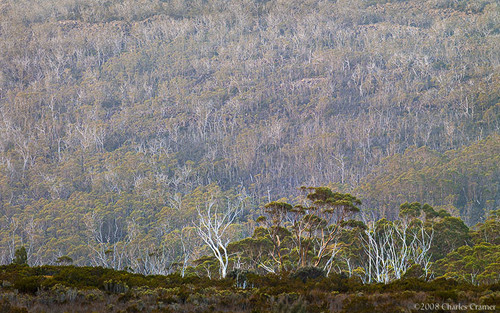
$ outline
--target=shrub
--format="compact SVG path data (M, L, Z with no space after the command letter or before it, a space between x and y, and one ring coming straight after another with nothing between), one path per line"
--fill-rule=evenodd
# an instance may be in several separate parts
M322 269L315 267L302 267L304 268L300 268L290 276L293 278L303 280L301 281L305 283L308 280L314 280L316 279L325 277L325 273Z
M37 276L33 276L31 277L24 277L18 280L14 283L14 288L18 289L20 291L18 292L35 294L40 287L41 286L41 282L43 279L43 277Z
M105 291L112 293L126 293L129 289L129 288L126 284L121 281L116 281L112 279L104 282L104 287Z
M27 264L27 260L28 261L26 248L23 245L22 247L16 250L15 253L15 257L13 261L14 264L22 265Z

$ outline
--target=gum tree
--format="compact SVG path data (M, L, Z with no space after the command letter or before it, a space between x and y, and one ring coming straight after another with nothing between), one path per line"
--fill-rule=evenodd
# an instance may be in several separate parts
M297 267L313 266L326 268L330 266L338 249L336 242L340 235L340 231L347 220L354 214L359 211L360 200L349 194L334 192L326 187L303 187L302 190L308 192L302 203L294 206L285 202L276 201L265 204L264 215L257 220L267 227L269 237L273 244L272 257L282 270L284 269L284 252L287 248L291 250L287 258Z
M242 201L238 200L235 204L228 201L226 208L221 208L221 204L214 199L211 199L206 202L205 210L198 209L198 223L196 226L197 233L204 243L206 244L217 260L219 265L220 278L226 278L229 260L229 256L227 247L230 242L229 233L230 227L234 222L236 218L242 211Z

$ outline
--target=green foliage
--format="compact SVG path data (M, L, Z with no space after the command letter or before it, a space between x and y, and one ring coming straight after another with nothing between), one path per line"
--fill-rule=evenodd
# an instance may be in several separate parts
M125 293L129 290L128 286L124 283L120 281L116 281L112 279L106 281L104 281L103 285L105 291L113 293Z
M23 277L15 281L13 285L15 289L19 290L21 292L34 294L40 289L43 278L42 276L26 276L28 277Z
M5 0L0 6L0 116L0 250L26 243L31 264L55 262L59 255L68 255L79 265L98 265L90 260L94 252L88 245L88 228L81 222L94 214L102 223L105 243L100 244L109 257L98 264L107 266L134 233L135 245L149 251L161 242L171 242L175 262L180 264L181 241L158 238L162 225L173 225L178 231L192 220L202 200L215 181L223 193L238 186L233 196L245 190L256 204L271 196L295 198L298 185L334 185L338 191L356 193L368 206L395 220L398 205L406 200L426 202L457 217L461 215L468 225L476 224L490 210L498 209L498 147L500 77L497 72L498 3L492 0L330 1L308 0L291 4L286 1L228 1L100 0L21 1Z
M234 271L225 280L212 280L195 277L183 278L177 274L165 276L147 276L101 268L62 266L27 267L15 265L0 266L0 280L12 282L12 287L2 287L3 297L0 301L0 308L8 312L28 312L23 308L35 305L42 310L53 312L64 312L69 307L83 311L108 311L117 312L122 309L130 311L194 312L207 311L256 312L321 312L333 306L337 311L356 311L371 310L377 312L387 312L390 308L413 307L416 303L441 301L466 304L472 303L494 305L498 298L498 285L475 286L464 282L441 278L431 281L410 277L385 284L362 285L358 279L336 274L326 277L320 274L321 270L312 268L302 269L295 274L263 275L242 271ZM237 279L243 279L247 283L246 287L234 286ZM87 276L87 280L79 281L78 287L74 286L75 278Z
M21 265L26 265L28 261L27 252L25 247L23 246L19 247L21 248L16 249L14 256L13 262L11 263Z
M444 218L440 218L436 221L433 224L434 235L436 239L431 249L433 260L437 260L443 258L448 254L461 246L471 244L471 238L469 229L461 219L449 216Z
M475 243L478 244L482 242L490 243L496 245L500 245L500 210L489 211L489 215L484 223L479 223L475 228L477 229L472 233L472 237Z
M271 212L271 211L286 212L292 210L292 205L282 202L269 202L271 203L267 203L265 206L266 209Z
M409 204L408 201L400 206L400 210L399 215L400 217L408 219L412 219L417 218L423 215L426 220L431 220L439 215L432 207L427 204L422 205L417 202Z
M73 259L71 257L67 256L62 256L58 258L57 258L56 262L58 263L65 264L69 264L73 263Z
M497 73L499 49L498 3L490 0L454 1L272 1L143 1L90 0L83 4L74 1L6 0L0 6L0 239L1 263L15 263L0 268L2 290L1 310L21 312L40 304L40 311L67 310L63 305L97 306L81 311L190 311L298 311L397 311L423 301L474 301L478 303L498 303L499 243L500 77ZM423 269L412 265L401 280L384 285L363 285L358 276L364 275L362 237L368 226L352 218L362 202L351 194L359 195L365 206L375 208L380 232L408 221L410 231L421 225L435 236L431 249L436 275L454 279L421 280ZM253 203L231 230L231 238L245 238L229 244L231 272L227 280L209 280L206 275L217 276L217 262L206 254L190 224L209 199L229 201L248 193ZM285 200L268 203L254 228L254 208L265 199L298 196L299 184L330 186L303 188L308 194L290 204ZM132 271L172 273L182 266L182 272L166 276L147 276L112 270L127 267ZM51 263L106 266L111 268L63 266L26 267L30 264ZM472 231L467 227L481 221Z
M233 279L235 282L235 286L238 288L246 289L248 285L248 275L252 273L251 271L245 270L236 269L228 273L227 277Z
M304 283L309 280L313 280L318 278L325 277L325 273L322 269L315 267L303 267L305 268L300 268L295 271L291 276L292 278L296 278L302 280Z
M334 240L339 237L343 228L360 228L367 227L361 222L347 219L359 210L360 200L349 194L334 192L327 187L302 187L301 190L308 192L301 201L294 206L286 202L278 201L267 203L264 207L265 215L258 217L257 222L262 226L254 230L253 239L241 241L232 246L233 251L242 255L248 254L248 251L254 251L249 255L257 258L250 262L253 270L258 271L259 267L269 272L281 271L302 268L309 266L318 267L318 266L327 267L331 270L332 262L327 260L333 257L337 248ZM271 245L266 247L255 245L257 240L266 239Z
M307 199L311 200L313 204L321 208L325 207L329 210L340 207L346 210L354 213L359 212L359 208L356 206L361 204L361 201L355 197L349 194L343 194L338 192L334 192L326 187L302 187L301 189L309 191L307 195Z
M417 202L411 204L407 202L401 205L399 216L413 223L421 223L419 219L420 218L424 220L426 229L433 233L435 239L430 250L433 260L437 260L443 258L447 254L461 246L471 243L471 238L470 231L466 224L459 218L451 216L449 213L443 210L436 212L433 207L427 204L422 205Z
M402 277L403 279L408 278L418 278L425 277L425 273L423 270L421 265L415 264L414 264L406 271Z
M415 148L409 148L402 154L397 154L388 158L375 170L365 178L364 183L355 191L361 194L367 199L365 204L379 208L388 216L394 217L393 208L407 199L412 199L430 203L436 208L438 212L429 212L431 218L437 215L444 217L449 214L455 217L462 217L469 226L478 222L492 210L497 209L499 204L499 170L498 166L500 151L500 142L498 133L467 146L441 153L432 150L427 147ZM428 215L423 208L414 207L407 203L400 208L400 214L412 216L416 216L421 209Z
M500 282L500 267L498 261L500 258L500 245L493 245L489 243L483 243L473 246L463 246L452 252L442 259L437 262L437 273L445 277L450 277L455 279L473 284L492 284Z

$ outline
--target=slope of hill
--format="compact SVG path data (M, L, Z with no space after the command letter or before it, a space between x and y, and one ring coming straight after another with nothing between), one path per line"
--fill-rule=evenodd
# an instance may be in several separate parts
M442 154L424 147L407 149L404 154L396 154L384 160L380 166L365 178L364 182L356 191L366 198L365 204L380 209L382 214L391 215L395 206L406 201L412 201L416 199L427 202L444 209L456 216L463 216L468 224L472 225L482 220L486 212L493 210L499 206L500 196L499 184L500 180L500 137L495 134L483 140L478 141L469 146L465 146L457 150L450 150Z
M5 0L0 3L0 189L1 241L4 261L12 257L16 244L34 242L43 247L43 262L54 262L59 256L68 254L85 261L87 239L99 224L109 242L121 242L134 228L143 242L161 241L165 231L189 225L201 200L212 190L233 195L244 192L258 204L262 197L293 196L300 185L334 185L343 190L358 190L373 207L391 216L402 201L429 201L435 205L451 205L472 224L489 209L498 207L498 147L500 83L500 9L496 0L453 1L445 0L410 1L346 0L259 1L105 0L77 1ZM397 175L428 175L433 183L404 178L405 184L396 183ZM425 152L431 165L411 165L413 156ZM490 162L471 168L462 158L471 156L475 162ZM493 146L479 155L468 151L486 144ZM404 163L399 171L390 169L397 162ZM388 183L376 187L378 179ZM415 174L406 173L413 166Z

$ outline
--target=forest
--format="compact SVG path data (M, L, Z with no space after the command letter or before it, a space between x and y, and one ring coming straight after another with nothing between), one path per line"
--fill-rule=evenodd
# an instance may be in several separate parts
M499 208L500 93L500 9L497 1L475 0L384 1L380 0L334 1L239 1L209 0L201 2L174 0L168 1L60 0L54 3L40 0L2 1L0 7L0 263L9 264L19 246L27 246L30 265L55 264L60 256L69 256L79 265L107 265L91 261L92 243L110 246L136 240L148 251L172 241L181 246L179 234L188 233L207 197L246 198L239 239L251 235L258 208L275 199L298 197L301 186L328 186L334 190L353 194L363 201L362 211L370 210L373 219L397 219L400 203L423 202L463 220L469 228L486 219L489 212Z
M209 306L249 301L248 291L258 298L241 311L347 310L357 296L372 304L371 312L390 299L384 295L407 285L427 286L423 295L409 287L408 303L442 301L492 304L498 301L500 190L500 5L497 0L124 0L0 0L0 266L3 298L0 310L24 310L35 293L41 312L55 294L61 295L60 308L93 296L103 304L110 299L127 298L117 311L142 298L145 308L178 312L179 298L189 313L194 302L182 296L193 292L176 288L180 281L223 293ZM87 270L95 274L95 281L79 285L70 277L82 277ZM281 292L273 285L279 280L292 287ZM451 290L456 293L448 298L434 294ZM304 295L295 290L314 285ZM152 308L157 301L167 306ZM260 303L275 304L263 309Z
M223 209L211 199L205 211L199 211L199 225L194 227L201 241L210 247L211 253L199 257L192 265L176 264L174 269L166 275L151 274L168 266L161 251L148 254L143 270L154 270L146 275L134 273L137 269L112 270L109 266L74 267L69 256L60 257L57 261L58 265L29 266L27 252L24 246L16 250L12 264L0 266L0 309L4 312L105 312L381 312L457 312L496 312L500 301L500 210L492 211L487 219L474 230L469 229L461 219L453 217L443 209L437 211L427 204L405 203L400 206L398 219L393 221L383 218L375 222L350 219L358 214L361 201L352 195L335 192L325 187L304 187L305 196L302 202L293 206L287 202L274 201L266 204L256 222L260 224L251 236L238 241L229 241L230 233L242 208L231 203ZM109 250L106 254L125 263L117 252Z

